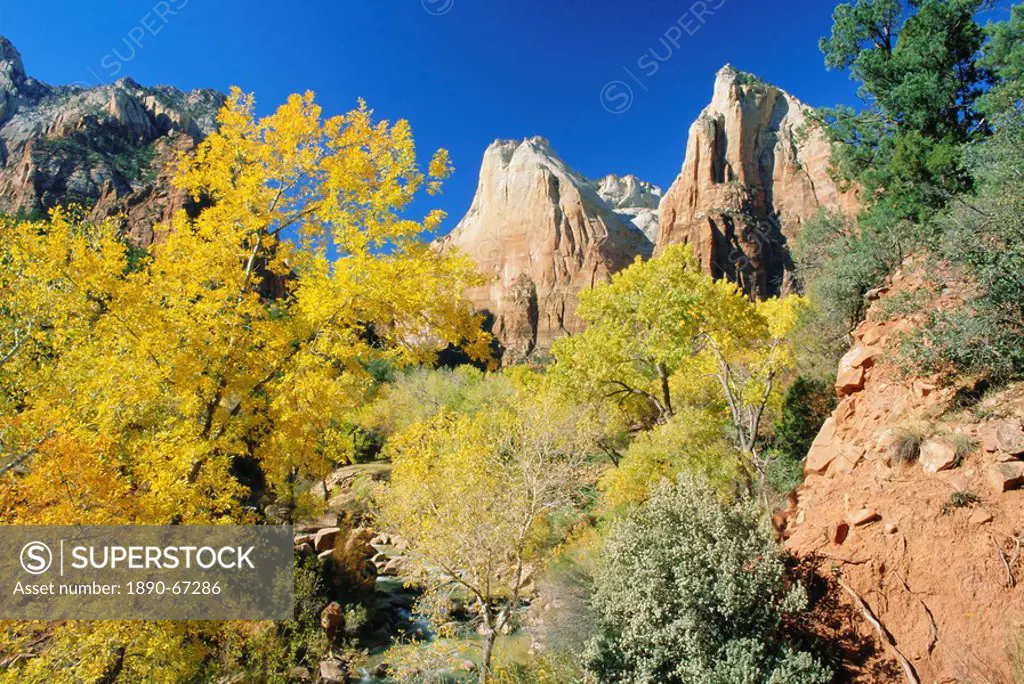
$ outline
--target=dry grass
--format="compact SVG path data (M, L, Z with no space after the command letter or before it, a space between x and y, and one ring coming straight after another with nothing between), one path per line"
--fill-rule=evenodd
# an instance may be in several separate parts
M907 428L901 428L896 433L893 440L891 453L893 462L897 464L902 464L911 463L917 460L920 454L920 450L924 437L923 432L917 429Z

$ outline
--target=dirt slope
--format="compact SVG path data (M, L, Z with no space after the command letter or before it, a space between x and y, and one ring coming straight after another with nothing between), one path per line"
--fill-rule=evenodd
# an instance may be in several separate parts
M844 631L847 681L1014 682L1024 674L1019 658L1024 640L1024 565L1019 558L1024 535L1024 447L1024 384L982 393L983 386L944 386L934 378L907 378L894 351L902 335L921 322L925 311L960 305L953 287L917 276L899 274L871 307L868 320L855 331L856 343L840 365L836 386L842 401L815 441L805 464L806 481L797 492L791 509L780 517L787 548L800 560L803 572L814 572L819 596L817 632L833 637Z

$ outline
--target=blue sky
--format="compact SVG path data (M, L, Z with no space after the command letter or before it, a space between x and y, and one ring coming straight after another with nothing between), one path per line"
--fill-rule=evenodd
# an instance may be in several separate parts
M381 117L409 119L423 158L439 146L449 148L458 171L436 203L449 212L446 228L458 221L471 202L482 152L493 139L545 135L569 164L588 176L630 172L667 188L682 164L688 126L709 100L715 71L727 62L781 86L811 105L855 103L855 87L845 74L825 72L816 41L830 30L830 0L705 0L485 0L0 0L0 29L22 52L28 73L46 82L94 84L127 75L144 84L168 83L182 88L209 87L224 90L233 84L255 93L261 110L268 111L294 92L312 89L328 114L343 113L363 96Z

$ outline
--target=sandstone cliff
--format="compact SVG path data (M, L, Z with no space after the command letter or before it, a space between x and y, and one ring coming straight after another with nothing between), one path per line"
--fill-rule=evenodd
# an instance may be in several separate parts
M543 138L535 137L521 141L497 141L484 154L476 195L469 211L452 233L440 242L441 249L458 249L468 255L491 282L466 294L477 309L491 313L494 319L493 331L504 348L506 362L521 359L538 350L546 350L557 336L581 330L582 325L576 314L578 294L604 280L639 257L649 257L653 244L633 225L616 214L583 177L567 166Z
M805 462L806 480L792 498L790 510L776 517L788 548L810 572L819 632L844 651L845 681L1008 682L1021 675L1024 652L1024 565L1021 561L1024 522L1024 384L985 392L985 386L960 377L955 385L944 385L935 378L907 377L896 354L902 335L925 321L931 313L961 307L962 284L946 282L932 264L907 264L868 312L868 319L855 331L853 347L841 362L835 387L841 401L818 435ZM839 622L851 626L860 639L842 633ZM916 301L911 313L907 312L906 301Z
M0 212L25 216L39 215L57 205L75 202L95 207L94 217L126 213L126 231L140 244L151 242L153 222L166 219L172 210L185 207L187 199L171 189L163 168L177 150L187 150L216 127L216 114L224 102L224 95L207 89L185 92L167 86L144 87L126 78L109 85L86 88L75 86L49 86L27 76L19 53L7 39L0 37Z
M683 168L661 202L657 249L679 242L692 244L704 267L713 275L738 281L746 291L762 298L786 292L791 265L786 244L822 206L851 212L856 206L853 192L842 193L828 175L831 146L813 126L807 125L809 108L784 91L727 66L717 74L712 101L690 128Z
M609 175L591 183L599 196L623 218L631 222L645 234L652 243L656 240L659 228L659 206L664 193L659 186L643 181L631 174L624 176Z

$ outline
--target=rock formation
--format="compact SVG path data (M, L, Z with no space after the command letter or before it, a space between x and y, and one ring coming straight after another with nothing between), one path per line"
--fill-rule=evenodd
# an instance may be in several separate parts
M964 290L931 262L906 263L867 312L867 319L853 333L853 346L841 362L835 388L841 401L816 438L804 463L805 480L791 497L791 508L776 518L787 549L811 575L805 583L817 587L812 630L840 645L844 670L837 681L1011 682L1018 653L1024 594L1019 558L1024 509L1024 384L1018 383L982 394L975 380L962 378L952 385L909 374L897 352L902 337L928 322L930 315L962 309ZM887 304L911 293L922 303L916 312L895 314ZM842 623L859 634L835 638ZM866 616L870 613L889 635L884 638ZM878 658L865 658L872 649Z
M125 212L127 232L143 246L152 240L153 221L167 218L170 210L185 207L187 199L173 191L163 168L177 150L187 150L215 128L217 112L224 103L224 95L211 90L197 90L186 93L167 86L144 87L125 77L113 84L90 88L46 85L26 76L20 55L8 39L0 37L0 212L28 216L39 215L57 205L77 202L89 207L98 202L92 214L96 218Z
M831 145L808 120L809 108L786 92L727 66L718 72L712 101L690 128L683 169L662 200L657 249L679 242L692 244L702 264L712 275L738 281L746 291L762 298L786 292L791 264L785 243L798 233L803 223L822 207L853 212L856 200L853 192L841 192L828 173Z
M659 228L659 214L658 209L664 193L660 187L641 180L634 175L618 176L611 174L593 182L592 185L602 199L614 209L619 216L631 222L645 234L652 243L656 240Z
M504 349L505 362L522 359L538 350L546 350L557 336L581 330L582 324L576 313L578 294L604 280L639 257L648 257L653 249L649 240L631 223L618 216L587 180L566 165L543 138L535 137L521 141L496 141L484 153L477 192L469 212L449 236L440 241L440 249L458 249L468 255L491 282L466 294L477 309L493 315L493 331Z

